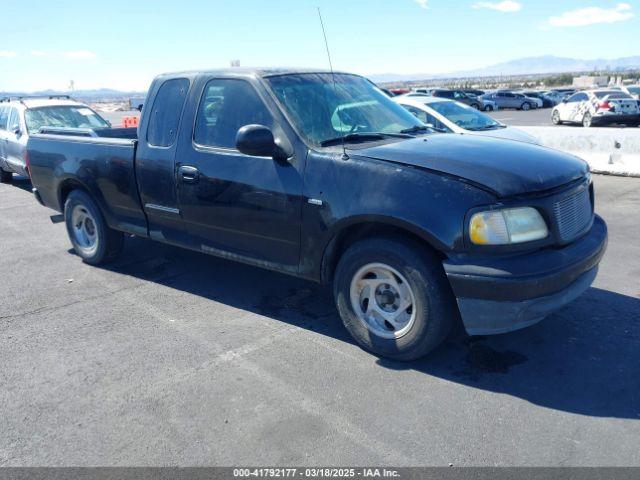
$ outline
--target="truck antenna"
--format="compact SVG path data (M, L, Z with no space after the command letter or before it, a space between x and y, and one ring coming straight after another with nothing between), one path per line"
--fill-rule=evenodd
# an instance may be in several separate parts
M330 51L323 20L320 7L317 7L318 14L323 34L326 51L329 63L330 70L332 77L332 81L336 97L338 92L337 85L334 71L333 69ZM342 119L338 111L338 117L340 124L340 132L342 139L342 148L343 152L342 159L347 161L350 157L347 155L346 150L344 138L344 126L342 122ZM338 110L340 107L338 105Z

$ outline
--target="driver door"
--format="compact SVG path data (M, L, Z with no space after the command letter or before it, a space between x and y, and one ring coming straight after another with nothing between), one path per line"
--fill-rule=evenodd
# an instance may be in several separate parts
M193 135L188 141L182 136L177 157L178 198L185 227L196 243L196 247L206 252L222 255L232 255L252 262L292 268L299 264L302 183L300 159L294 157L288 162L279 162L269 157L255 157L240 153L234 145L238 130L245 125L258 124L271 128L276 138L282 139L284 135L273 115L252 84L243 79L209 79L203 88L195 116Z

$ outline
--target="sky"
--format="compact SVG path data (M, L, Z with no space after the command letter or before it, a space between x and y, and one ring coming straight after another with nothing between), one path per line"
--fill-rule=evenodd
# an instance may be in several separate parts
M76 89L109 88L144 91L156 74L171 71L228 67L231 61L238 60L242 66L314 67L327 68L328 64L317 8L321 8L335 69L367 75L380 74L446 73L477 68L524 57L550 55L586 59L640 55L640 0L260 0L111 0L104 2L89 0L0 0L0 10L4 19L0 44L0 91L33 91L48 88L66 90L72 79Z

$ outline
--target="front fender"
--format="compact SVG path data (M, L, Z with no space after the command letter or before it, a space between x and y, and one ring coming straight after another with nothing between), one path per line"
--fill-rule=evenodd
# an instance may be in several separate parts
M304 199L302 216L300 274L318 281L321 277L322 259L328 246L340 233L356 224L374 223L392 226L408 232L422 239L438 252L458 251L464 248L463 236L465 215L470 208L496 200L491 194L450 176L412 166L355 156L345 161L338 155L328 155L311 152L305 174Z

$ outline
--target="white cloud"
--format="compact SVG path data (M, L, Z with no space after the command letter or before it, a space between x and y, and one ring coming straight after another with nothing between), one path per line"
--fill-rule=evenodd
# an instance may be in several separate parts
M0 58L12 58L17 56L17 54L15 51L1 50L0 51Z
M428 9L428 1L430 0L414 0L414 2L418 4L421 8L426 9Z
M516 12L522 10L522 4L516 1L512 0L506 0L498 2L478 2L473 5L473 8L478 9L486 8L506 13Z
M578 27L604 23L607 24L629 20L635 16L631 11L632 7L629 3L620 3L612 8L588 7L565 12L560 15L549 18L548 25L555 27Z
M33 56L37 56L39 57L46 56L46 54L44 51L36 50L31 50L30 54Z
M63 56L67 58L74 59L92 59L96 57L96 54L90 51L86 50L78 50L76 51L67 51L62 53Z

